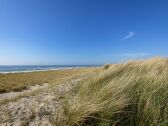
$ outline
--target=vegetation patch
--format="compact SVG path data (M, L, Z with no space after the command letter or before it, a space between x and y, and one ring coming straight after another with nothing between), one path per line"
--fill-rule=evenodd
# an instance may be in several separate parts
M145 61L132 61L127 63L121 64L111 65L108 69L104 70L104 68L96 73L97 74L93 73L90 77L86 79L81 81L73 91L68 94L64 100L63 104L64 108L64 112L61 116L58 122L68 126L167 126L168 124L168 59L160 58L155 58ZM61 119L65 119L62 122Z
M64 70L46 71L35 72L23 73L16 73L4 74L0 74L0 93L4 93L12 91L16 92L21 91L27 89L31 86L39 84L39 85L42 84L46 83L53 84L59 81L67 79L77 75L83 74L89 72L93 70L95 68L83 68L79 69L74 69Z

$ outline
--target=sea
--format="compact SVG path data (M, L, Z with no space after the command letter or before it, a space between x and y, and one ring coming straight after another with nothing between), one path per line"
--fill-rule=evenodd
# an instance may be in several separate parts
M92 67L96 67L99 65L30 65L26 66L28 65L24 66L24 65L19 66L15 66L11 65L13 66L9 65L11 66L0 66L0 72L1 74L12 73L28 72L42 71L55 70L71 69L78 68Z

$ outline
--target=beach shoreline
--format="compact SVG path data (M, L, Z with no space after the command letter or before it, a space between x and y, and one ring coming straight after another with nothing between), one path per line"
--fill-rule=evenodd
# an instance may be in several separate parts
M95 68L101 66L99 65L85 65L87 66L81 65L83 66L62 66L58 67L60 66L56 67L58 66L54 67L49 67L51 66L47 67L46 66L42 67L36 66L33 68L29 68L30 66L26 66L25 65L25 69L24 66L13 66L11 67L18 67L17 70L15 70L16 68L15 69L11 68L10 68L11 66L8 68L3 69L3 66L0 66L0 74L7 74L22 73L27 73L36 72L51 71L66 70L70 69L74 69L89 68ZM23 68L19 68L19 67L23 67ZM4 67L9 67L7 66ZM26 67L27 67L28 67L27 69Z
M49 69L35 70L29 70L17 71L3 72L0 71L0 74L8 74L21 73L25 73L38 72L49 71L53 71L62 70L75 69L86 68L88 67L73 67L75 68L72 67L70 68L61 68Z

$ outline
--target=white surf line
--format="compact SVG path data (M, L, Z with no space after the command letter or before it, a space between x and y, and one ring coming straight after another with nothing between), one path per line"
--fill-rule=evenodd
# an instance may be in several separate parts
M4 72L0 72L0 74L9 74L12 73L10 74L17 73L26 73L35 72L48 71L61 70L75 69L85 68L89 68L87 67L70 67L68 68L60 68L50 69L36 70L32 70L18 71Z

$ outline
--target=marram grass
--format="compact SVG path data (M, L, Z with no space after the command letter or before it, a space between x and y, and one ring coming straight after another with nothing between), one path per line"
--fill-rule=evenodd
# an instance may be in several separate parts
M63 111L56 120L55 125L80 126L168 126L168 59L164 58L154 58L149 60L143 61L132 61L127 63L111 65L91 74L87 79L81 80L77 86L69 93L63 101Z

